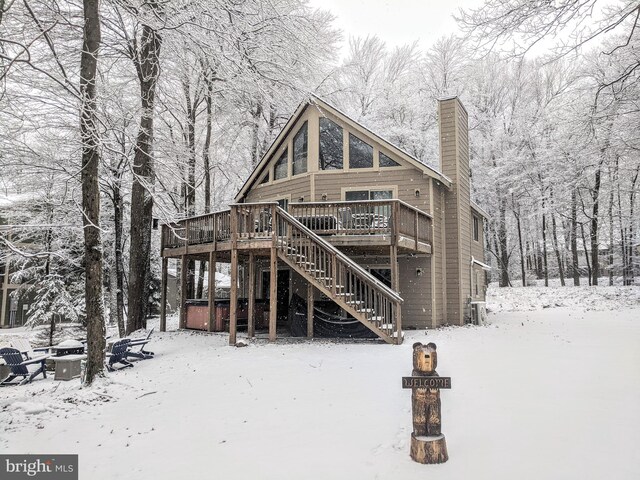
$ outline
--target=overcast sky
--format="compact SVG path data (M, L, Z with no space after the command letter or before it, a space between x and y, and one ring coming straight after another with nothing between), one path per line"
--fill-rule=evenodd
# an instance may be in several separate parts
M311 6L329 10L337 17L334 25L342 30L345 43L349 36L359 36L376 35L385 41L389 47L393 47L417 41L424 47L431 45L437 38L453 33L457 31L456 21L451 16L461 8L476 7L482 4L482 0L310 0Z

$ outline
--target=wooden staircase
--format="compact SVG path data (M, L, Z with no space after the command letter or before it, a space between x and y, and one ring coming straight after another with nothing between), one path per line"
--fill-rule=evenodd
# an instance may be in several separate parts
M397 344L402 343L401 306L403 299L394 291L379 281L347 256L313 232L280 207L276 207L272 226L277 253L280 259L347 312L388 343Z

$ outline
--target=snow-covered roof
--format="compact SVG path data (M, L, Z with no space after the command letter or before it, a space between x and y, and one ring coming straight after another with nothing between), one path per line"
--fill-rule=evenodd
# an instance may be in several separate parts
M473 201L471 201L471 208L475 210L477 213L481 214L484 218L488 220L491 218L489 214L476 203Z
M321 108L339 118L355 130L367 135L400 157L426 174L438 180L448 187L451 187L452 181L441 172L415 157L375 132L356 121L340 110L314 94L311 94L309 99L301 103L280 132L241 188L233 201L239 202L256 181L285 137L289 134L291 130L305 110L312 105Z

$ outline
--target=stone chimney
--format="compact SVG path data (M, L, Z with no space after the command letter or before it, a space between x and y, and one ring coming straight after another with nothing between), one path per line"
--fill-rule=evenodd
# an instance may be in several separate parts
M445 235L444 256L446 295L445 322L461 326L470 315L470 307L469 302L471 274L470 270L471 254L470 169L469 165L468 114L458 97L442 99L438 101L439 136L440 140L440 171L452 181L452 189L445 194Z

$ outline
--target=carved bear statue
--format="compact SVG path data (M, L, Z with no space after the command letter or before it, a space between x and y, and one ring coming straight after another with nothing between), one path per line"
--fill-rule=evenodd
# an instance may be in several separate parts
M413 388L412 394L413 422L414 436L437 436L441 434L441 410L440 389L417 388ZM413 344L413 376L439 376L436 371L437 365L437 357L436 346L433 342L425 345L419 342Z

